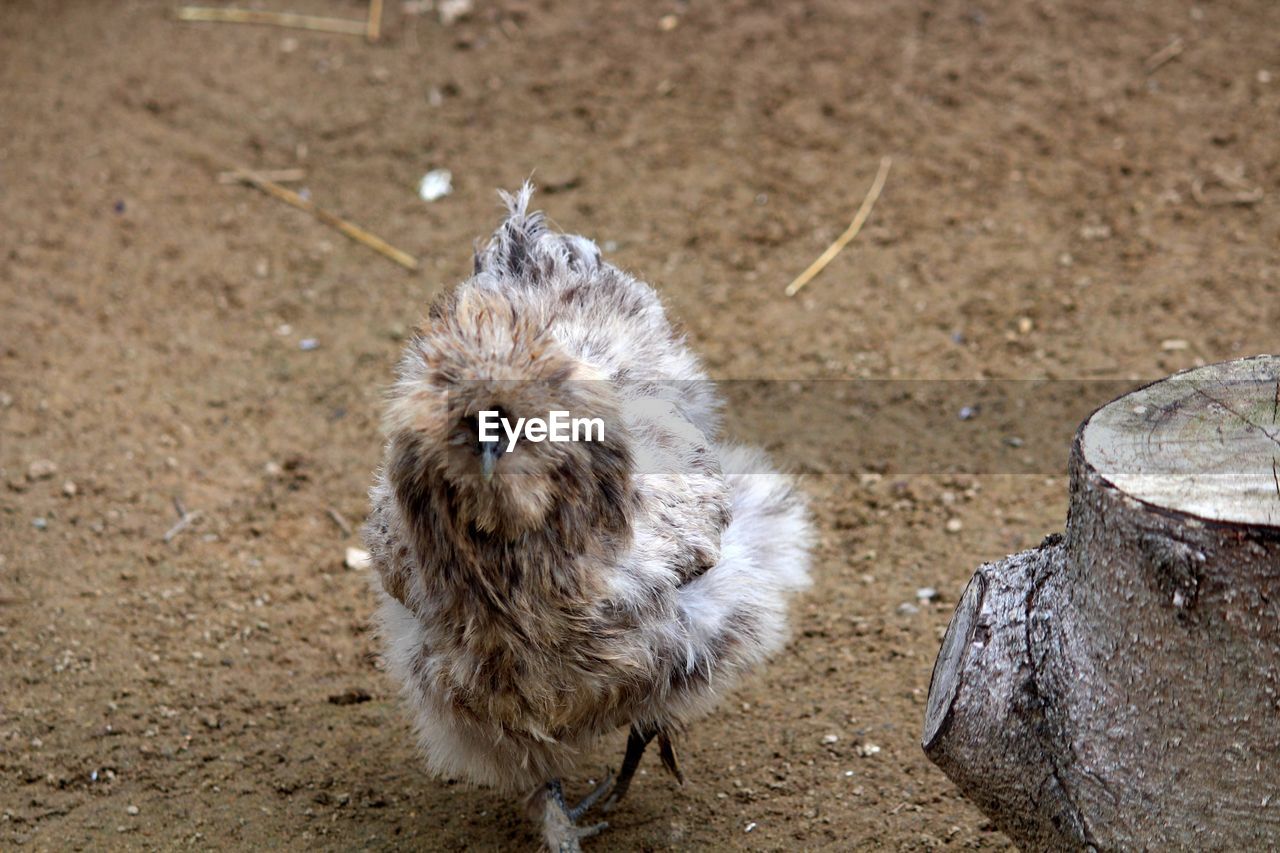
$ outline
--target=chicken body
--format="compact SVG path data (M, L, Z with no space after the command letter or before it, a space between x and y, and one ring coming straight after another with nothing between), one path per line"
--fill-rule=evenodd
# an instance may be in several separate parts
M574 812L560 801L558 779L576 768L602 735L632 727L620 797L648 738L661 735L665 763L671 746L666 736L706 713L737 679L783 645L789 596L808 583L809 520L800 495L760 452L720 442L717 394L649 287L603 261L593 242L553 232L528 208L528 186L507 201L510 213L476 261L475 275L436 305L405 353L386 417L387 449L365 530L381 600L378 618L390 669L403 686L427 765L438 775L525 793L549 783L544 837L553 849L575 849ZM499 411L510 417L544 417L556 409L602 418L605 433L600 441L518 443L509 453L482 440L475 427L479 411Z

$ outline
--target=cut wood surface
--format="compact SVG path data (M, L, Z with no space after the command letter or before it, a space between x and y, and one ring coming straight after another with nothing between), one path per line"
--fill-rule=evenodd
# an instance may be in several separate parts
M1280 380L1276 379L1280 358L1268 356L1193 369L1129 394L1120 404L1108 405L1091 417L1082 434L1083 453L1098 474L1126 494L1151 504L1206 519L1251 524L1280 525Z
M1080 429L1071 455L1071 499L1066 535L1050 537L1039 548L980 567L956 610L933 673L923 739L925 751L1016 843L1027 849L1268 849L1280 844L1280 583L1280 494L1264 487L1277 454L1272 403L1280 376L1280 357L1262 356L1188 371L1124 396L1096 412Z

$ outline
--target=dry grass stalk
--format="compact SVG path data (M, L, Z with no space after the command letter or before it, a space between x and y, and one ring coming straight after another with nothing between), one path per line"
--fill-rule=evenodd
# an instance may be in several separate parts
M178 7L175 14L178 20L192 22L211 22L256 24L315 31L367 36L376 40L375 25L371 14L369 20L363 21L298 14L242 9L193 6ZM380 17L380 2L376 1Z
M809 267L787 286L785 292L787 296L793 296L828 265L859 232L868 218L882 190L892 162L888 156L881 159L879 170L868 192L849 227Z

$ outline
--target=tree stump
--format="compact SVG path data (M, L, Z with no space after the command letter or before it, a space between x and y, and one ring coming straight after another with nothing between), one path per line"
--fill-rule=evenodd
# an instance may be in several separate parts
M1267 849L1280 844L1280 356L1261 356L1189 370L1121 397L1094 413L1078 430L1070 458L1070 505L1065 536L1052 535L1037 548L979 568L962 596L934 667L923 735L925 753L1007 834L1024 849Z

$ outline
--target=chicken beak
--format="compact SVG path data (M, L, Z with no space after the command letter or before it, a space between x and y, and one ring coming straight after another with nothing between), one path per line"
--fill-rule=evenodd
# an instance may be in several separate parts
M499 442L488 442L482 445L481 456L481 472L482 480L486 483L490 482L493 476L497 461L502 452Z

